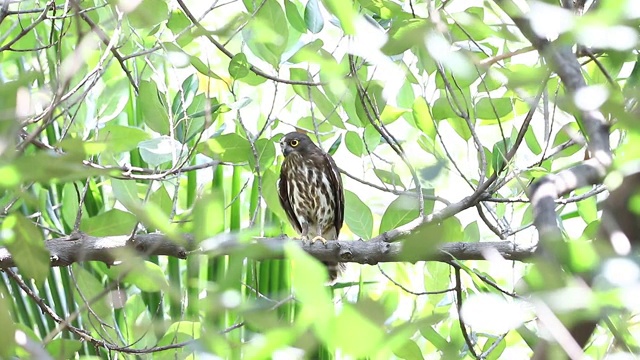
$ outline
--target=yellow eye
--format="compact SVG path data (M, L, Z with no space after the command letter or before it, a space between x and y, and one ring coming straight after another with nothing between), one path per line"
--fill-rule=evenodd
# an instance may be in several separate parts
M290 142L290 146L295 147L297 147L299 145L299 141L297 140L291 140Z

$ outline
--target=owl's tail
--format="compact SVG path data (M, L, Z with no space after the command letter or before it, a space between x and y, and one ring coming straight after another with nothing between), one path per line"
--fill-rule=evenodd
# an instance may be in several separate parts
M323 262L326 266L328 271L329 277L329 284L334 284L341 272L346 271L346 264L342 263L334 262ZM330 241L337 239L337 230L333 227L331 227L321 235L323 238Z
M346 271L346 265L343 263L328 262L324 262L322 263L326 265L329 275L329 282L330 284L334 284L341 272L342 273L345 269Z

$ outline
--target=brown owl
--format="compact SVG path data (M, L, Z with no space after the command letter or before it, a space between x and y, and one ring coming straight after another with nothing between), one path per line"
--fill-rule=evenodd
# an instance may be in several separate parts
M280 141L281 148L285 158L282 165L278 186L280 202L285 211L292 226L301 236L303 242L309 240L313 243L320 239L325 245L328 240L337 240L344 218L344 195L342 181L337 167L332 157L315 145L307 135L296 132L291 132L283 137ZM331 282L335 281L340 271L344 268L344 264L325 262Z

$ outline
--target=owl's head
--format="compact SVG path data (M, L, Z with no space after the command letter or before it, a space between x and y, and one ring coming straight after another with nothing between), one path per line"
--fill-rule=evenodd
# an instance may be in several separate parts
M305 134L297 132L292 132L287 134L281 138L280 143L281 149L285 157L292 153L296 152L302 154L313 151L316 147L316 146L309 137Z

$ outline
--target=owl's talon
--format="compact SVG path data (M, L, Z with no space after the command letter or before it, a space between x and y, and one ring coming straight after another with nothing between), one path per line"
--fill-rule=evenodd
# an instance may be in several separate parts
M326 246L327 244L327 240L325 239L321 236L317 236L312 239L311 240L311 244L315 243L314 242L319 240L320 241Z
M309 240L308 236L304 235L301 237L301 241L303 245L306 245L309 241Z

